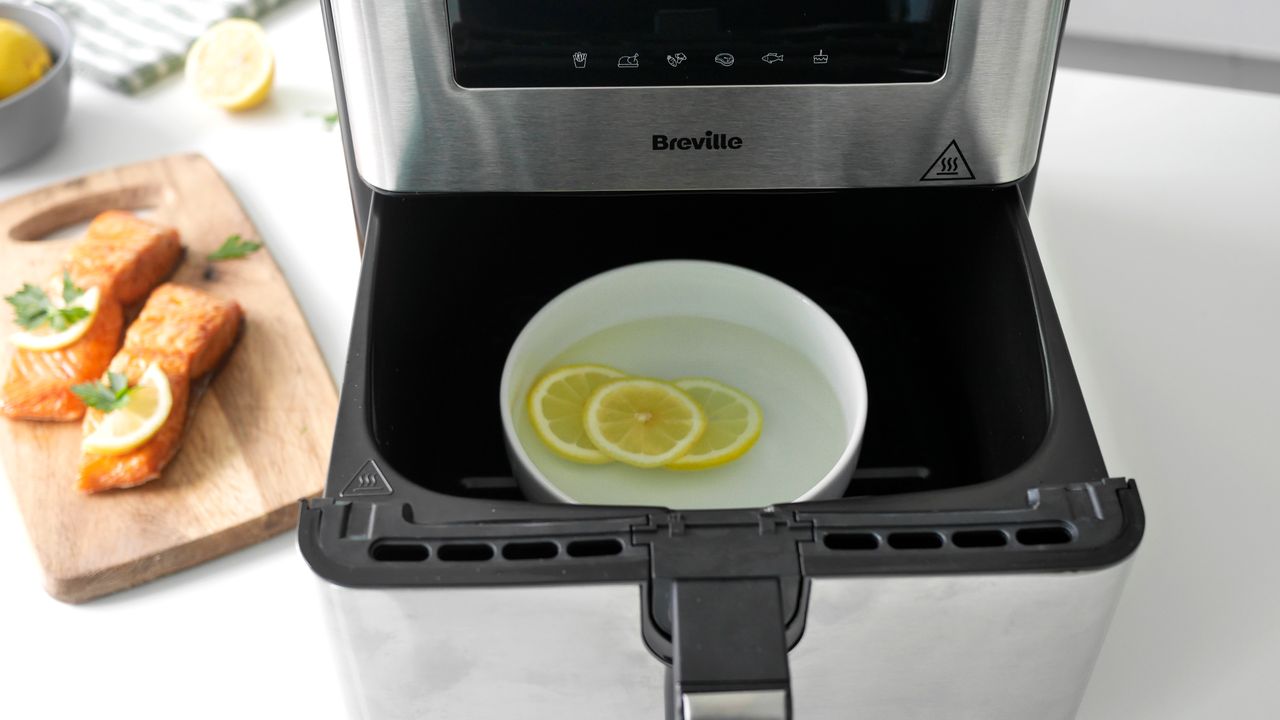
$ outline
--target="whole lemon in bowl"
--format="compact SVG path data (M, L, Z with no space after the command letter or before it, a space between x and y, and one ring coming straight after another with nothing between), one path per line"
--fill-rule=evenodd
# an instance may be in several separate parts
M0 173L33 159L55 143L69 114L74 36L72 29L57 12L36 2L0 0Z
M39 39L23 25L10 19L0 18L0 100L3 100L25 89L36 82L49 70L53 63L49 51Z

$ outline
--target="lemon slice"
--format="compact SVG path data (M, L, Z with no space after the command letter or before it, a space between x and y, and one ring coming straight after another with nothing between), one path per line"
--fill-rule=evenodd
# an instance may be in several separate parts
M128 403L124 407L103 415L97 427L82 440L82 450L87 453L114 455L126 453L142 445L153 437L164 424L172 409L172 396L168 376L153 362L145 370L136 386L130 391Z
M274 79L274 59L264 31L257 22L236 17L213 24L192 46L187 57L186 76L200 98L211 104L232 111L249 109L262 103L269 93Z
M94 321L98 311L100 296L98 287L91 287L68 305L83 308L89 312L87 316L60 331L45 326L29 331L21 331L10 335L10 342L17 347L27 350L47 352L65 347L79 340L88 330ZM61 304L61 296L54 294L51 299L54 304Z
M638 467L656 467L668 464L686 454L702 436L707 426L706 414L692 398L674 385L656 380L641 378L629 378L611 382L599 387L587 401L583 423L588 438L604 454L616 460Z
M571 365L556 369L539 379L530 392L528 400L528 411L533 427L542 441L561 457L581 463L600 464L611 462L610 458L599 451L587 437L582 422L586 401L598 387L610 381L625 377L624 373L610 367L598 365Z
M692 470L714 467L730 462L742 456L755 444L762 431L762 411L754 400L741 391L717 381L705 378L690 378L674 381L675 385L691 397L700 405L707 417L707 430L684 456L668 464L669 469Z

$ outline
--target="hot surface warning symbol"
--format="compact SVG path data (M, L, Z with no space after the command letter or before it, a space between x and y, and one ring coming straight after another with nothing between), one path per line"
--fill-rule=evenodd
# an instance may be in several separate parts
M360 470L340 492L338 497L351 497L389 495L393 492L387 480L373 461L369 460L362 466Z
M956 141L952 140L920 179L923 181L973 180L974 176Z

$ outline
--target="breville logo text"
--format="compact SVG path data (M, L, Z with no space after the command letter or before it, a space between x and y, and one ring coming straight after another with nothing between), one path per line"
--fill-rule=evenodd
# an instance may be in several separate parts
M671 137L657 133L652 136L652 150L737 150L743 147L743 138L736 136L732 136L722 133L714 133L708 129L703 136L687 137Z

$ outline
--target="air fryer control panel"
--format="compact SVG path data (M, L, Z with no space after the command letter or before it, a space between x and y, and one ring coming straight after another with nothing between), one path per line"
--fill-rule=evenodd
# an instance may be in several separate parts
M880 0L876 2L849 2L845 0L797 0L785 2L743 2L739 0L641 0L606 4L596 0L447 0L455 79L466 88L849 84L933 82L944 75L955 0Z
M1022 179L1035 167L1067 0L377 0L329 0L336 58L356 170L365 184L386 192L549 192L808 189L1008 184Z

